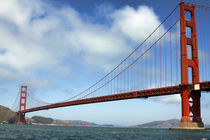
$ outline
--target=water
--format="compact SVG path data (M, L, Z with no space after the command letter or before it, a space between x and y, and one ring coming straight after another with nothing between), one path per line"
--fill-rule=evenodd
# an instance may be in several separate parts
M178 130L158 129L147 129L125 128L92 128L86 127L86 130L81 127L54 126L45 126L23 125L10 125L2 124L4 125L0 125L0 139L8 139L15 140L13 139L24 140L210 140L210 130L196 131L184 131Z

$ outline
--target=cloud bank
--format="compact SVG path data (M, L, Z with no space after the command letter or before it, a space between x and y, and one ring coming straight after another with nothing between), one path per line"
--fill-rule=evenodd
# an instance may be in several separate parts
M50 87L56 87L60 84L52 77L65 81L64 77L83 73L76 73L82 66L84 71L89 71L94 77L94 68L104 73L105 73L112 69L115 65L119 63L122 58L126 56L160 24L159 19L151 7L145 6L140 6L135 9L135 8L128 6L123 7L120 9L115 9L108 6L106 7L102 5L96 9L104 18L104 22L94 22L94 18L87 14L86 15L82 14L69 5L58 8L52 4L46 3L44 1L36 0L31 0L30 2L27 0L1 0L0 3L0 59L0 82L2 83L14 81L19 81L24 82L35 88ZM161 102L175 102L169 98L161 98Z

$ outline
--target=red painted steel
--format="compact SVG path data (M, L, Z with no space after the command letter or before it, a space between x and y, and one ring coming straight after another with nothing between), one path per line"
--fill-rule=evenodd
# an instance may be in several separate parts
M180 37L181 55L181 84L183 85L187 85L188 83L188 74L187 57L186 39L185 18L185 13L184 4L182 1L180 4ZM190 122L189 109L189 98L190 92L188 88L183 87L181 92L182 102L182 116L181 121L186 122Z
M53 104L39 107L28 109L21 111L24 113L32 112L36 111L49 109L61 107L70 106L76 105L93 103L102 102L112 101L128 99L141 98L146 98L154 96L170 95L177 94L181 92L181 85L177 85L177 86L166 87L162 88L153 89L137 91L111 95L102 96L98 97L89 98L85 99L75 100L66 102L58 103ZM206 82L200 83L201 90L208 91L210 91L210 81L208 82ZM192 90L194 89L194 85L190 84L186 86L187 89Z
M197 33L196 29L195 8L194 6L185 5L185 3L181 1L180 6L180 32L181 40L180 44L181 50L181 81L182 89L181 93L182 101L182 115L181 122L186 122L186 126L190 125L191 119L190 117L192 117L192 121L195 122L202 122L200 112L200 90L196 91L191 91L185 86L189 84L188 69L189 67L192 68L192 84L196 84L199 83L199 71L198 52ZM187 45L191 46L192 55L192 59L189 59L187 53ZM191 38L186 37L186 27L189 27L191 31ZM186 20L185 16L185 12L190 12L190 21ZM192 112L192 116L190 116L190 112ZM191 99L193 101L188 101ZM192 103L192 106L189 104Z
M26 106L27 96L27 86L21 86L20 102L19 106L18 119L18 124L26 123L25 122L25 112L24 114L23 110L26 110Z

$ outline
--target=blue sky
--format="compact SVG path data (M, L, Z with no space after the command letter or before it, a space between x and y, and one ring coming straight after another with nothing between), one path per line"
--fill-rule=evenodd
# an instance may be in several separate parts
M103 76L117 65L122 60L150 33L155 29L168 14L179 2L174 0L129 0L84 0L48 0L44 1L36 0L1 0L0 5L0 29L1 33L0 38L0 104L5 106L12 107L20 88L21 83L29 86L31 92L46 102L59 102L67 99L87 88ZM175 118L180 119L181 115L181 108L179 94L174 96L157 97L146 99L137 99L75 106L35 112L27 114L27 117L38 115L67 120L81 120L90 121L101 124L129 125L133 125L155 120L162 120ZM202 117L205 123L210 123L210 113L209 109L210 105L207 99L210 99L209 94L202 94ZM143 19L151 19L150 24L135 25L135 28L129 25L129 20L138 23L139 16ZM210 2L203 0L195 0L193 2L210 6ZM138 32L144 29L144 32Z

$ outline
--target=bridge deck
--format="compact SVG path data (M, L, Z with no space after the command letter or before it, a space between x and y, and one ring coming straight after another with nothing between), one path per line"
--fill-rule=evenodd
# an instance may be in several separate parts
M75 100L66 102L57 103L39 107L28 109L21 111L24 113L32 112L36 111L49 109L61 107L77 105L84 104L92 103L103 102L111 101L128 99L137 98L146 98L154 96L166 95L170 95L177 94L181 92L181 86L179 85L175 86L172 86L168 87L160 88L145 90L131 92L116 94L104 96L90 98L84 99ZM206 82L201 82L200 85L200 89L203 91L210 91L210 81ZM187 89L193 90L194 88L195 87L191 84L189 85L185 85L189 88Z

